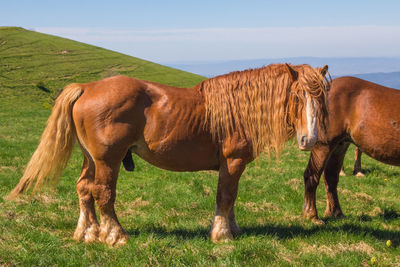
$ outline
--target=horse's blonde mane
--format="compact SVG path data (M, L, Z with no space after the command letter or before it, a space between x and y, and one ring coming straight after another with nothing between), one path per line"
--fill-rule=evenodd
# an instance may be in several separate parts
M237 131L251 142L254 156L262 152L270 153L272 149L278 155L284 143L294 135L293 125L296 120L301 119L301 112L304 106L304 92L308 92L316 101L323 111L319 113L318 121L323 122L326 115L326 81L319 71L307 65L291 66L298 72L298 78L294 79L290 73L288 67L283 64L274 64L266 67L231 73L206 80L201 85L205 100L206 112L206 119L210 132L216 140L220 141Z

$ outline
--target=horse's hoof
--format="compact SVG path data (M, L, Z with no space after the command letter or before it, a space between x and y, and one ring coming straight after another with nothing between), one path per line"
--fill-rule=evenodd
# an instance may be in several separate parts
M111 246L118 246L126 244L129 238L128 234L124 231L122 227L118 226L116 226L113 228L105 230L101 230L99 237L100 242L106 243L107 244Z
M354 175L357 177L365 177L365 174L361 172L358 172Z
M99 226L97 225L90 227L86 232L84 240L85 243L89 243L98 241L99 235Z
M318 216L316 212L313 212L307 211L303 209L302 214L303 218L307 219L312 220L315 218L318 219Z
M303 210L302 215L304 216L302 217L308 220L312 220L310 221L315 225L322 225L326 223L320 219L319 219L317 214L313 212L307 212Z
M229 222L227 222L226 218L225 218L221 216L215 216L214 219L211 229L210 234L211 241L215 243L220 242L226 242L232 240L233 238L232 234L229 227Z
M315 218L311 219L311 220L314 225L325 225L325 222L322 220L318 218Z
M99 226L94 224L84 229L76 229L74 234L73 239L79 242L91 243L99 240Z
M343 218L345 217L343 213L339 210L340 211L325 211L324 215L325 217L329 217L337 219Z
M219 243L228 242L234 239L233 238L233 237L229 230L230 229L225 229L217 232L218 231L213 231L211 234L211 241L214 243Z
M110 245L111 246L117 247L126 244L129 238L129 236L125 233L119 233L115 235L117 236L111 236L109 235L106 240L106 243Z
M126 244L129 238L127 234L126 233L118 232L110 232L109 235L101 240L102 242L114 247L120 246Z
M346 174L342 169L339 174L341 176L346 176Z

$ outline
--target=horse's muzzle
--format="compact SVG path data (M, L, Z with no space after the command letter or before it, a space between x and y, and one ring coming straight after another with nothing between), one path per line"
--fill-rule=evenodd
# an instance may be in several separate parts
M297 134L297 140L299 149L303 151L308 151L312 149L317 142L317 140L318 140L316 136L309 136L305 135Z

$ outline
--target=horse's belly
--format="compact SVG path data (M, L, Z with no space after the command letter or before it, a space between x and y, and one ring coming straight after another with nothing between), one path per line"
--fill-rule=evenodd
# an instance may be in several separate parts
M361 150L371 157L386 164L396 165L400 165L400 128L397 122L387 116L386 118L379 120L362 121L358 123L356 128L351 132L351 136L357 146L361 147Z
M209 142L179 141L175 143L165 143L159 142L156 144L152 143L148 144L144 142L139 142L132 147L132 151L143 159L151 164L160 168L172 171L188 171L211 170L216 170L219 168L218 151L217 147L213 143Z
M387 164L396 165L400 165L400 134L398 138L393 138L393 136L388 134L384 135L379 135L378 130L373 136L369 136L369 138L363 138L362 142L357 144L361 149L364 152L371 157L377 160Z
M371 157L383 163L393 165L400 166L400 147L393 148L393 147L390 149L385 149L377 148L379 149L373 148L369 148L366 150L362 152L364 152Z

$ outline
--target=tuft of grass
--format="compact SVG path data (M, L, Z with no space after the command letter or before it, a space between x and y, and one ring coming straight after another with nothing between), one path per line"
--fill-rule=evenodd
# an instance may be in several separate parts
M68 83L95 80L104 75L125 74L174 85L190 86L199 82L203 78L116 53L72 41L15 28L0 28L0 89L2 94L0 98L0 265L49 266L61 265L144 266L160 265L165 266L239 266L246 265L263 266L267 265L290 266L321 265L350 266L369 265L373 257L378 266L400 265L400 201L397 196L400 188L399 168L379 163L366 156L363 157L363 168L368 171L365 178L349 176L340 178L339 193L342 208L347 217L339 220L325 219L326 225L316 226L301 217L301 210L303 202L303 172L307 164L309 153L298 151L293 143L289 142L279 161L270 161L262 156L250 164L241 178L236 206L237 221L244 232L233 241L221 244L212 244L207 236L214 211L217 180L217 172L176 173L157 169L135 156L136 169L132 174L121 170L117 188L116 211L122 224L131 237L126 246L114 249L100 243L88 244L77 243L72 238L79 214L79 207L74 185L80 173L82 155L77 147L55 190L45 189L31 199L27 195L14 202L7 202L2 199L16 184L21 176L25 166L36 147L50 112L43 104L49 101L54 93ZM317 192L317 207L321 217L325 208L325 196L323 181ZM352 169L354 148L351 148L344 164L346 170ZM40 90L37 86L41 82L51 93ZM386 240L391 240L392 246L386 246Z

